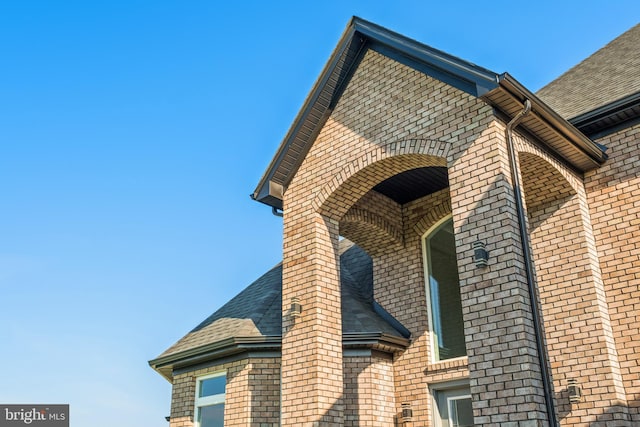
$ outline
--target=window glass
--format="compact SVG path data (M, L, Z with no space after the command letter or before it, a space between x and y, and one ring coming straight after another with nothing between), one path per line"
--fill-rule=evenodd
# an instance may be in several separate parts
M197 379L196 388L197 392L195 398L195 427L224 427L224 421L226 377L224 372L214 374L202 377Z
M428 288L430 304L431 322L431 329L434 341L435 360L443 360L465 356L466 352L458 274L452 219L448 219L425 238L428 269Z
M200 427L224 427L224 404L218 404L216 405L206 406L199 408L198 421Z
M449 415L451 427L473 427L473 417L471 399L470 397L457 397L449 399Z
M216 377L200 380L199 393L198 397L203 397L210 396L218 394L225 394L226 376L218 376Z

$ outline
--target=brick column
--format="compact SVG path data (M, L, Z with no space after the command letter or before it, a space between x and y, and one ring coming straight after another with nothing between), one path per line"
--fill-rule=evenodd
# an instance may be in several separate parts
M452 206L457 248L466 343L475 421L476 425L508 425L521 427L547 425L545 402L537 351L513 192L510 182L510 173L503 125L494 121L474 143L455 155L449 173ZM472 243L478 240L485 242L490 252L489 267L477 269L472 259Z
M563 426L579 426L595 420L619 420L621 426L628 416L625 406L626 397L605 292L584 189L579 182L574 182L574 187L549 163L542 158L531 154L520 153L524 186L531 233L531 240L544 318L549 357L553 375L558 413ZM569 379L577 380L582 387L583 397L581 402L570 402L566 389Z
M393 360L391 355L374 351L368 355L350 355L344 358L345 384L345 418L343 426L348 427L379 426L393 426L396 413L396 405L394 394Z
M338 221L328 219L294 202L292 206L287 206L284 211L283 307L282 378L282 409L281 426L344 425L341 308L338 253ZM291 317L289 312L292 297L298 298L302 307L301 317Z

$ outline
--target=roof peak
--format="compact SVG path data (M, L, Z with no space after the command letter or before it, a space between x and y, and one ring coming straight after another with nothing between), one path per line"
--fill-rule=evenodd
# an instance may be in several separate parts
M525 99L530 99L534 107L533 120L539 121L532 127L543 132L530 131L576 169L584 171L597 167L607 158L599 148L522 85L505 73L498 74L357 17L353 17L350 22L268 167L251 196L253 199L282 210L282 199L285 191L342 94L367 51L372 50L435 79L483 100L508 115L517 110L521 110Z

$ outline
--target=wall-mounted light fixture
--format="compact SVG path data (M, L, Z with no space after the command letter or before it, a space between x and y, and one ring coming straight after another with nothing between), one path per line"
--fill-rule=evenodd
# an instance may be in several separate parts
M576 403L581 401L582 399L582 392L581 388L576 379L568 379L568 383L567 388L569 397L569 401L572 403Z
M401 415L403 424L412 421L413 411L410 403L402 403L401 406L402 410Z
M291 317L298 317L300 316L302 311L302 307L300 303L300 300L296 297L292 297L291 300L290 313Z
M479 268L488 266L488 262L489 254L486 249L485 242L477 241L473 243L474 256L473 257L475 265Z

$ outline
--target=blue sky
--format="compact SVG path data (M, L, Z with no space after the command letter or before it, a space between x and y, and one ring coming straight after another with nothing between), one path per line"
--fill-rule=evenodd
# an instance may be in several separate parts
M281 219L271 215L270 209L249 197L352 15L356 15L497 72L507 71L534 92L639 21L640 1L525 2L337 1L308 2L120 1L56 1L6 0L0 2L0 303L0 403L70 403L72 426L167 426L164 416L169 414L170 385L146 364L243 288L278 262L281 256Z

